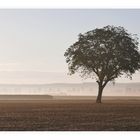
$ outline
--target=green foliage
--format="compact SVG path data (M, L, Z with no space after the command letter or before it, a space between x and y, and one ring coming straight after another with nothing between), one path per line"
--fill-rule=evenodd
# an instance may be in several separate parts
M123 27L105 26L107 27L99 28L101 29L96 28L95 30L92 30L83 34L79 34L79 37L77 42L76 42L67 49L64 55L66 57L66 61L68 64L70 74L74 74L75 72L79 72L85 77L96 78L97 82L103 86L104 87L107 83L124 74L129 77L132 78L132 74L136 72L135 71L140 69L140 54L138 50L138 39L136 35L129 34Z

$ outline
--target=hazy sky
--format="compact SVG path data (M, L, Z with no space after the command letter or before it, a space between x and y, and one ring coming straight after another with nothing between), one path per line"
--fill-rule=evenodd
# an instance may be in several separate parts
M98 27L102 27L108 25L122 26L126 28L130 33L137 34L140 38L140 10L0 10L0 83L30 83L69 82L81 82L81 78L77 76L72 76L74 77L67 76L68 71L66 62L65 61L64 53L67 48L77 40L77 36L79 33L83 33ZM132 82L140 82L140 74L136 74ZM123 78L123 81L129 82L129 81ZM122 78L118 81L122 82ZM57 77L55 80L55 75Z

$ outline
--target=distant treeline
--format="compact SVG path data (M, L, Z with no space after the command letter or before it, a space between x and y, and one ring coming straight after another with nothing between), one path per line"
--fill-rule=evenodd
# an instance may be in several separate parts
M33 85L0 85L0 94L41 94L46 95L44 94L57 95L63 95L61 96L68 95L96 95L97 93L97 85L94 83L85 83L81 84L47 84L37 85L39 84ZM114 87L112 84L110 84L106 87L105 92L104 90L105 95L112 95L112 93L114 93L113 95L124 95L140 95L140 85L139 83L129 84L122 84L116 83Z

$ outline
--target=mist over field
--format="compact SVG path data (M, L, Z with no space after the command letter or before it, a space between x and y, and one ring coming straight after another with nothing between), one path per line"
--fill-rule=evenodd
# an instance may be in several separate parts
M55 83L53 84L0 84L0 95L44 95L61 96L97 96L97 94L98 88L96 83ZM117 83L114 85L110 83L111 84L108 84L104 91L104 96L140 96L140 83Z
M97 96L98 88L97 84L94 79L85 79L79 78L79 74L71 76L66 73L58 72L46 72L30 71L24 72L26 71L0 71L0 95L42 95L63 96ZM133 80L129 80L124 77L123 80L121 79L116 80L116 84L110 83L105 87L103 94L105 96L140 96L140 85L138 77L139 77L139 73L138 73L134 75Z

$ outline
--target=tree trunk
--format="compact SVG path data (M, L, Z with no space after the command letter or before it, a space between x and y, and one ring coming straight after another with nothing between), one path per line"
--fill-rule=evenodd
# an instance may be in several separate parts
M101 103L102 94L103 90L103 88L100 84L98 90L98 95L96 101L96 103Z

